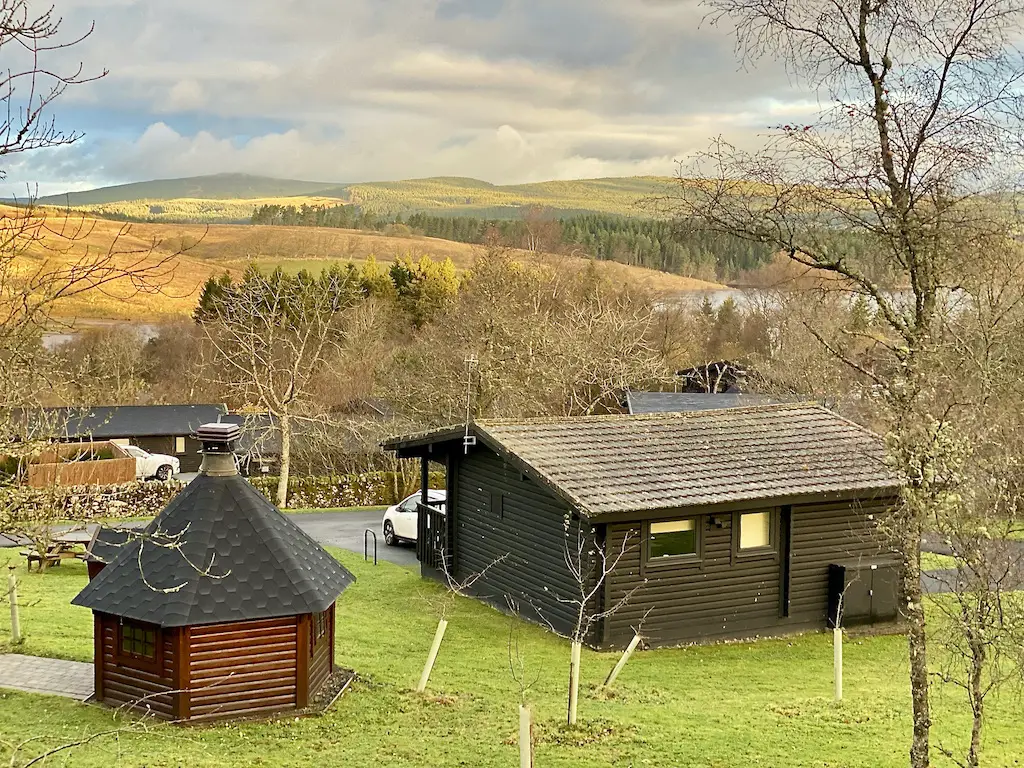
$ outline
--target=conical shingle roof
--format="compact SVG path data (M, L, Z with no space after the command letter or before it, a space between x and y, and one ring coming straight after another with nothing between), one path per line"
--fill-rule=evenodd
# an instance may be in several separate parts
M116 557L73 599L73 604L104 613L167 627L242 621L314 613L327 609L355 577L240 476L210 476L203 473L188 485L145 530L144 534L127 542Z

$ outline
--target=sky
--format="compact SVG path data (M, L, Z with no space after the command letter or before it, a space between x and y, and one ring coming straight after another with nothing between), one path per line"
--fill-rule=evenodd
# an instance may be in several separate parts
M676 162L720 136L740 145L754 143L767 128L809 111L809 101L772 61L741 68L728 31L705 23L697 0L197 0L54 0L68 40L96 24L92 35L72 49L52 52L46 64L64 72L82 62L86 74L109 70L102 80L69 89L51 111L59 127L85 134L74 145L2 158L4 194L49 194L125 182L229 172L342 183L438 176L468 176L499 184L547 180L674 173Z

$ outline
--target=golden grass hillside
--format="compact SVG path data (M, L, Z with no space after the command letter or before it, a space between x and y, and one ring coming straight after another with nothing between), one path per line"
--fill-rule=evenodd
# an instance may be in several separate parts
M143 260L148 264L173 256L176 269L160 293L133 295L128 285L118 285L69 300L60 307L62 316L132 320L158 320L191 315L204 280L214 273L239 272L252 260L267 269L279 266L293 273L301 269L318 271L337 261L363 262L370 255L386 263L398 257L417 259L425 254L437 259L450 258L461 272L470 267L480 247L425 237L394 237L363 231L298 227L141 223L128 225L108 220L66 214L41 207L36 213L46 217L46 226L40 230L40 237L18 256L22 270L46 269L88 255L110 253L119 265ZM601 262L597 266L616 281L633 281L658 294L714 290L724 286L628 265ZM573 257L522 254L571 269L581 266L585 260ZM0 215L14 215L11 208Z

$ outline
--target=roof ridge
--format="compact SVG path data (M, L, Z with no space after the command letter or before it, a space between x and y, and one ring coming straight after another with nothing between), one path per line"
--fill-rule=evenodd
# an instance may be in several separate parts
M552 424L573 424L620 421L630 423L639 421L696 419L721 417L722 411L728 411L729 415L803 409L811 409L838 416L835 412L814 401L799 401L801 402L772 403L696 411L665 412L634 414L611 414L568 416L547 416L516 419L491 419L473 420L471 424L483 427L495 427L519 425ZM440 432L465 425L453 425L432 430Z

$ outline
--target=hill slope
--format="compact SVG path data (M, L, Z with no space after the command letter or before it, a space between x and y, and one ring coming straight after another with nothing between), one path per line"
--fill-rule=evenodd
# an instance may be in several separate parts
M342 185L273 179L235 174L136 183L39 199L41 204L66 205L95 214L125 217L135 220L188 222L235 222L247 220L256 204L319 205L358 204L366 212L385 217L416 212L496 218L518 218L524 206L543 206L564 214L592 212L639 216L655 215L643 205L644 199L664 195L673 181L667 177L633 177L554 181L502 186L470 178L446 177Z
M225 173L215 175L147 181L100 188L94 190L47 196L38 200L39 204L78 207L126 201L151 200L156 201L182 198L216 200L270 198L318 194L322 189L337 188L337 184L280 179L245 174Z
M371 255L387 263L398 257L417 259L426 254L435 259L450 258L460 271L470 268L480 248L472 245L424 237L390 237L380 233L350 230L276 226L200 225L155 223L123 224L104 219L66 220L62 214L41 207L40 212L48 215L48 227L41 230L41 237L18 257L26 271L58 265L87 254L115 252L117 262L136 263L140 256L151 253L153 260L176 254L174 275L161 293L133 295L130 286L110 285L107 289L78 297L61 304L61 315L68 317L148 321L191 315L203 283L209 276L227 271L239 272L252 260L269 270L277 266L291 272L306 269L316 272L337 261L361 262ZM725 286L661 272L612 262L597 262L597 268L615 282L633 282L661 296L691 291L714 291ZM574 269L586 264L584 259L567 256L532 255L523 253L521 259L539 259L565 269ZM78 234L70 240L54 234L61 231Z

